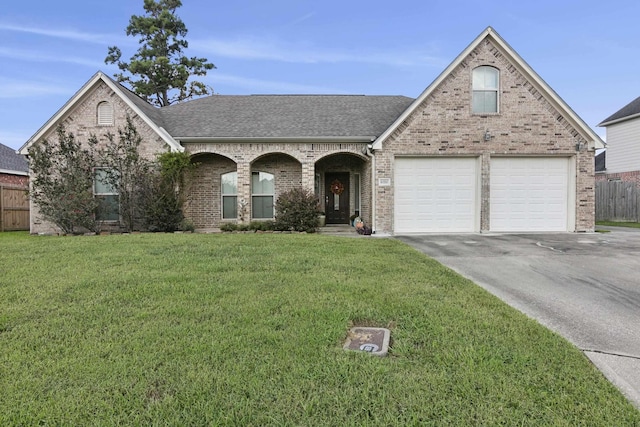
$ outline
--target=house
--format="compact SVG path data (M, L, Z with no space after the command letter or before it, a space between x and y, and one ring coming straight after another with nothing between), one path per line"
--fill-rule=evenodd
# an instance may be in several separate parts
M640 143L640 96L601 122L598 126L605 127L606 131L607 146L606 163L606 174L599 178L604 180L633 182L640 189L640 150L637 148Z
M5 145L0 144L0 185L20 187L28 187L29 173L28 162L24 155L17 154L15 150Z
M482 32L416 99L397 96L286 95L223 96L216 95L156 109L99 71L21 148L22 154L43 138L55 138L55 127L61 122L80 139L112 132L124 125L127 116L133 117L136 126L145 139L144 154L150 156L162 150L187 150L199 164L186 214L198 229L214 229L228 221L269 219L274 216L273 203L284 190L301 186L317 194L328 224L348 224L350 214L357 213L379 234L430 232L592 231L594 227L594 151L604 143L491 27ZM35 215L32 222L32 233L51 229Z

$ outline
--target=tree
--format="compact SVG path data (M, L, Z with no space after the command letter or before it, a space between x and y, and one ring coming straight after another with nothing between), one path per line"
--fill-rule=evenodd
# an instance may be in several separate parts
M162 107L198 96L211 94L212 90L202 82L189 80L191 76L203 76L215 66L205 58L187 57L182 52L189 46L185 38L188 29L175 12L183 3L179 0L144 0L144 9L147 14L142 16L132 15L125 33L130 36L140 36L139 42L141 46L135 55L127 62L121 60L122 52L117 46L110 46L105 60L106 64L117 64L122 73L113 75L119 82L130 84L134 92L152 104Z
M29 148L30 167L34 175L31 183L30 198L37 206L41 215L47 220L59 227L64 233L73 234L83 230L98 231L98 224L95 219L95 214L100 202L94 197L93 184L95 161L95 147L98 140L93 136L88 141L87 148L83 148L81 143L77 141L72 133L68 133L61 124L57 129L58 142L52 142L46 140Z
M103 181L118 192L119 211L122 224L127 232L133 231L144 214L144 207L142 203L142 195L147 182L154 173L154 163L140 156L139 148L142 142L142 138L138 132L131 118L127 116L126 127L118 129L118 139L112 134L105 135L108 141L106 147L99 152L101 168L104 172Z

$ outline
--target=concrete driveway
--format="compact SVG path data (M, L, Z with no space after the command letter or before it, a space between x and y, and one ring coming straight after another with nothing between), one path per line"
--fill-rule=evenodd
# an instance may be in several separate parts
M567 339L583 351L586 356L640 409L640 230L613 228L610 233L578 234L574 233L552 234L519 234L409 235L396 237L473 281L511 305Z

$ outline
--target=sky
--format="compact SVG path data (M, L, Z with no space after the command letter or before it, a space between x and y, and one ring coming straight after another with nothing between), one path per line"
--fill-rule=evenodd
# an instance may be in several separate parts
M637 0L583 1L541 0L537 1L377 0L236 0L232 1L184 0L177 13L188 29L186 55L206 58L217 66L201 79L218 94L231 95L258 94L349 94L418 96L486 27L491 26L565 101L576 113L604 139L606 131L596 125L640 95L640 4ZM99 70L111 76L118 72L117 67L103 63L109 46L118 46L127 61L139 48L138 39L125 35L130 16L143 14L143 0L22 0L4 2L0 11L0 142L17 150Z

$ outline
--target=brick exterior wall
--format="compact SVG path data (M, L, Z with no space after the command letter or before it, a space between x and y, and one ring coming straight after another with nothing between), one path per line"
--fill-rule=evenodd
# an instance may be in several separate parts
M635 183L638 188L640 188L640 170L638 171L633 171L617 173L599 174L596 175L596 181L616 181L631 182Z
M106 144L107 140L105 136L108 132L117 136L118 130L125 127L127 115L133 118L134 125L144 141L140 149L143 156L150 159L154 158L157 153L167 151L168 147L164 141L116 94L104 83L104 82L100 81L85 94L62 119L66 131L74 134L76 140L86 142L92 134L96 136L102 144ZM59 233L60 231L57 227L41 218L35 205L31 202L31 233L35 234L42 233ZM97 105L105 100L113 105L114 120L111 126L97 126ZM57 140L56 126L52 127L41 139L53 141Z
M27 187L29 182L29 176L0 173L0 184L8 186L23 187Z
M450 74L395 132L385 141L381 150L376 151L376 178L394 178L394 160L396 156L472 156L481 158L480 231L490 231L490 176L491 158L495 156L557 156L573 159L576 171L575 186L575 231L590 231L594 230L595 205L594 182L594 152L584 149L576 153L576 144L580 139L578 132L544 98L507 59L501 51L488 40L484 40ZM472 114L471 106L472 92L472 69L483 65L493 66L500 71L499 96L499 114ZM376 186L376 223L378 232L393 232L394 190L393 185L387 187ZM482 138L487 129L492 137L487 142Z
M191 184L188 204L185 210L186 217L195 224L196 229L215 229L228 220L222 220L220 183L222 174L232 171L238 171L238 201L243 200L247 202L245 221L251 221L251 173L259 171L273 174L275 182L275 201L280 194L292 188L301 186L311 191L318 191L319 202L324 200L324 173L329 172L350 172L350 213L355 211L354 183L356 174L361 175L361 213L366 221L370 222L371 216L370 158L361 153L366 144L348 143L222 143L183 143L199 166ZM320 176L320 180L316 185L316 176Z

